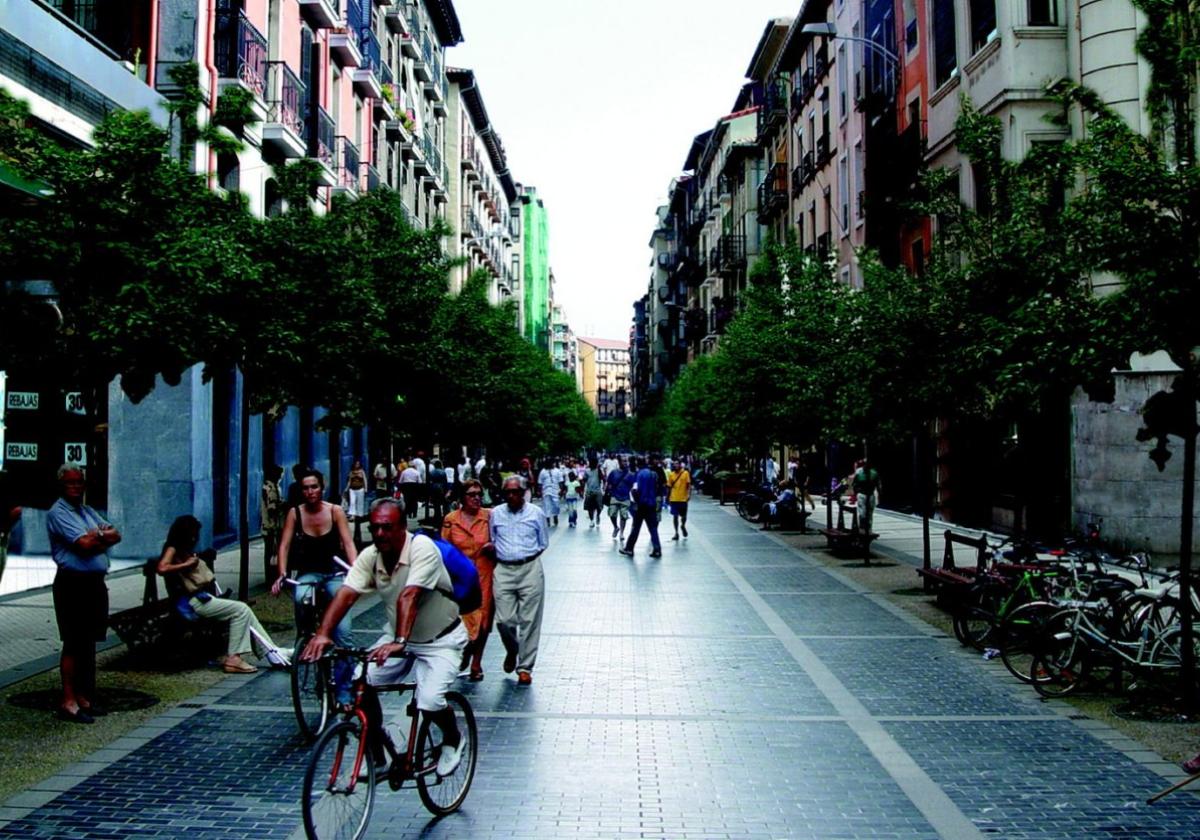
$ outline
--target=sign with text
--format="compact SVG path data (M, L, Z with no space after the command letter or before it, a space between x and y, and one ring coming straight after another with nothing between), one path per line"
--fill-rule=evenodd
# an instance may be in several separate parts
M35 443L11 441L6 441L4 450L5 454L5 461L37 461L38 457L39 445Z

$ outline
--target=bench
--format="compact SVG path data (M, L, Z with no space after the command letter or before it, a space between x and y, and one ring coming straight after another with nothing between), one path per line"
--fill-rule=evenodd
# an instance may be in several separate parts
M958 600L986 568L988 556L988 548L985 536L973 537L948 530L944 531L945 543L942 565L937 568L926 566L916 569L917 574L922 577L925 591L935 593L939 603L944 605ZM960 566L956 564L954 550L955 544L962 545L975 549L974 566Z
M762 530L769 530L776 525L780 531L797 531L803 534L809 533L806 522L813 512L804 509L794 508L796 509L787 509L779 515L779 521L774 523L764 518Z
M141 605L113 613L109 617L108 624L132 652L142 652L168 644L178 648L186 641L187 647L207 651L225 639L226 623L186 618L177 611L169 598L159 596L157 567L160 559L156 556L147 560L142 570L145 580Z
M827 540L827 547L836 554L863 558L865 562L869 562L871 555L870 547L872 542L879 537L879 533L867 533L858 528L857 506L838 497L836 501L838 508L837 527L830 526L819 531ZM850 527L846 525L846 514L850 514Z

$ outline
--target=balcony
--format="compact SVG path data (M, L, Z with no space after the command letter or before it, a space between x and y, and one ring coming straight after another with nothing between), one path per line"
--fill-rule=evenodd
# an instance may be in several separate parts
M308 155L319 163L319 178L323 186L334 186L337 181L335 158L335 125L328 113L318 106L311 108L308 123Z
M268 56L267 39L253 26L242 12L223 11L217 14L214 38L214 61L221 79L233 79L260 98L265 100L267 86Z
M392 72L388 64L384 62L379 65L380 72L381 96L374 99L374 106L377 117L382 118L385 122L396 119L395 102L398 96L394 82Z
M832 235L827 232L817 237L815 257L819 262L824 263L828 261L832 252Z
M814 83L822 79L829 72L830 63L826 49L824 45L816 53L813 71Z
M378 100L382 100L381 68L382 64L380 46L378 41L369 29L363 29L359 41L362 57L360 64L352 72L352 81L356 90L365 98L372 98Z
M757 121L757 136L760 143L765 141L768 137L786 121L788 104L786 79L777 77L766 86L764 100L758 112Z
M717 249L720 255L720 270L724 273L731 273L745 267L746 262L745 235L726 234L720 238Z
M438 181L437 187L445 188L447 180L440 150L431 135L427 134L422 137L422 148L427 164L428 174Z
M382 179L378 170L371 164L363 164L363 175L365 183L365 189L369 192L379 189L382 185Z
M337 181L334 186L335 191L352 196L356 196L360 189L360 161L359 150L345 135L336 137L337 145Z
M342 68L357 68L362 64L363 58L358 42L358 35L345 26L331 30L328 40L330 55Z
M816 169L820 169L831 160L832 154L830 146L829 135L825 134L817 138L814 164Z
M404 57L414 59L419 58L419 51L418 40L421 36L421 26L418 3L414 3L407 8L407 31L400 36L400 47Z
M339 0L299 0L300 11L314 29L327 29L336 27L340 21Z
M305 87L296 74L283 62L271 62L268 69L267 100L267 118L263 125L262 137L264 144L271 144L286 158L299 158L305 156L307 150L302 104Z
M407 3L393 2L385 8L385 24L391 32L401 36L411 35Z
M779 213L787 207L788 201L786 163L776 163L771 167L766 176L758 188L758 219L760 223L765 223L776 217Z
M420 33L417 39L418 54L412 68L415 79L422 83L429 82L434 78L433 57L433 50L428 33Z

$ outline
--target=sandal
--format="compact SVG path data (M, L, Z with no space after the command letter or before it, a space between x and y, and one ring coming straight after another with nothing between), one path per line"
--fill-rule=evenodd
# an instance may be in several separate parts
M222 666L223 672L234 674L243 674L256 673L259 668L243 660L239 659L235 661L226 660Z
M484 678L484 672L481 670L471 669L468 679L471 681L476 682L482 681Z

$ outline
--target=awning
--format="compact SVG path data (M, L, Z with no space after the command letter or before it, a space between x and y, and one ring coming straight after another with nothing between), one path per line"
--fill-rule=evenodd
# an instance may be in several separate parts
M54 195L53 189L45 182L28 179L0 159L0 185L26 194L39 199Z

